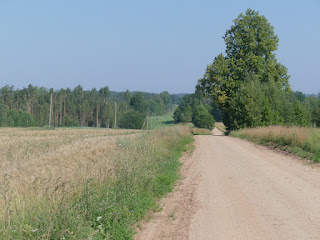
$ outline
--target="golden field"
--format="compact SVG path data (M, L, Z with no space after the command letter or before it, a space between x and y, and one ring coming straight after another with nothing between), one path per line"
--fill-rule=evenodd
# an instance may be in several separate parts
M0 176L3 176L10 183L10 187L14 188L16 193L23 193L32 191L36 191L42 194L44 190L49 194L55 190L57 186L69 187L75 183L78 183L87 176L99 176L100 171L107 171L112 168L110 160L111 160L115 149L115 136L126 135L141 132L136 130L86 129L69 129L47 130L39 130L12 128L0 129L0 150L1 154L0 165ZM4 209L2 207L0 201L0 209Z
M75 239L105 239L105 233L114 234L126 234L117 237L132 236L130 224L144 215L138 212L133 214L126 205L138 204L133 208L143 212L154 204L154 197L163 195L170 188L177 176L171 173L178 165L174 162L178 153L182 151L185 144L189 141L190 131L188 127L173 127L150 131L111 129L63 128L59 129L17 128L0 128L0 239L58 239L62 238ZM165 180L162 184L158 179L167 170L171 181ZM126 223L117 223L118 219L113 212L124 215L120 220L125 219ZM99 226L95 224L95 219L99 218L104 215L105 226L100 220ZM116 204L112 207L101 203L112 201ZM174 165L167 165L168 159L172 159ZM148 196L148 204L146 204L145 196ZM126 199L123 204L121 199Z

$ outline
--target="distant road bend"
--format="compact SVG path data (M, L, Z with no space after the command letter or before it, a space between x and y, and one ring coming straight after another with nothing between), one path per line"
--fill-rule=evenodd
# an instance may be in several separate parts
M135 239L187 239L196 240L219 239L228 240L234 239L245 240L256 239L285 240L320 239L320 168L307 165L300 161L291 157L248 142L244 140L223 136L219 130L214 129L213 136L196 136L195 150L192 156L183 158L182 177L174 192L169 194L161 203L163 211L156 213L150 221L143 224Z

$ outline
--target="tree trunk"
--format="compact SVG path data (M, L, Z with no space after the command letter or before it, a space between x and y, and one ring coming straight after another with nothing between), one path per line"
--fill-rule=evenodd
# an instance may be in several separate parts
M99 121L98 117L99 113L99 108L97 105L96 116L96 125L97 129L99 126Z
M51 127L51 123L52 109L52 94L51 92L50 103L50 107L49 120L49 127Z
M62 126L62 107L63 109L62 101L62 97L60 97L60 114L59 118L60 116L60 120L59 123L60 121L59 125Z
M64 110L63 117L63 123L65 123L66 110L65 97L64 95L64 99L63 112Z
M114 128L118 127L117 126L117 104L115 101L115 117Z

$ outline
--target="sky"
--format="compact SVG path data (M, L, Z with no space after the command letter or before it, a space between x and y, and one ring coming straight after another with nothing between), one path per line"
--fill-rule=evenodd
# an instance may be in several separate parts
M318 71L320 67L320 0L262 0L231 0L227 1L185 0L148 0L144 1L74 0L37 1L33 0L0 0L0 86L13 85L17 88L22 88L31 84L35 86L58 89L63 88L74 88L80 84L85 89L99 88L107 86L114 91L132 91L161 92L166 90L172 93L193 93L198 80L203 76L207 65L212 63L215 56L225 52L224 34L239 14L250 8L265 16L274 28L280 40L276 54L279 62L287 67L292 90L307 93L318 93L320 89L320 81Z

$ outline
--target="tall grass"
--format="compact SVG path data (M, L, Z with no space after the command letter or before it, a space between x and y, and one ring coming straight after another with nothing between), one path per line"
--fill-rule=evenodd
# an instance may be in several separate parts
M302 157L310 159L316 162L320 162L320 128L295 127L273 126L268 127L252 128L244 129L236 131L231 132L231 135L235 137L245 138L250 140L256 142L266 145L270 145L278 147L282 149L298 155Z
M157 199L172 189L174 182L178 177L177 171L179 167L178 159L186 144L191 142L190 130L184 127L173 127L155 131L141 132L136 135L134 131L118 130L81 130L77 129L41 130L2 129L0 133L0 150L4 157L0 161L1 166L0 193L0 239L130 239L133 235L133 225L144 216L149 209L155 206Z
M224 124L222 123L224 122L216 122L215 125L215 127L219 129L221 132L226 133L226 128Z
M212 131L208 129L200 128L193 127L192 129L191 127L191 131L193 135L212 135Z

